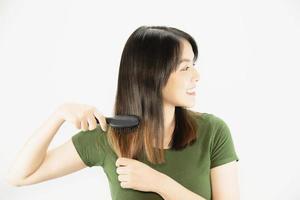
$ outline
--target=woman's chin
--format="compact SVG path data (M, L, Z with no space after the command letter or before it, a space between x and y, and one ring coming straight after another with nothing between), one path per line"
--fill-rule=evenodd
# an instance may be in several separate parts
M179 106L189 108L196 106L195 105L195 101L190 101L190 103L188 103L186 102L180 105L176 105Z

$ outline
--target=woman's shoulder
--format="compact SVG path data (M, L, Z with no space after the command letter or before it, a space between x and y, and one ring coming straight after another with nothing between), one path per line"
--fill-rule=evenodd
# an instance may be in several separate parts
M201 124L202 125L217 127L226 125L226 123L223 118L216 114L205 112L192 111L192 112L196 118L197 122Z
M87 131L82 130L78 131L75 135L72 136L73 141L78 142L78 144L83 145L88 145L92 146L93 145L96 147L100 146L99 145L103 146L105 143L105 133L101 128L101 126L97 124L97 126L95 129L89 130L85 130Z

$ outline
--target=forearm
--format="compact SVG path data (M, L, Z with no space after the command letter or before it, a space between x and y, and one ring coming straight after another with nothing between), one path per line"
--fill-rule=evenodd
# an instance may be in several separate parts
M53 138L64 121L60 116L57 109L48 118L34 133L24 145L22 149L19 152L11 167L9 169L6 179L10 182L14 182L25 178L37 170L42 163L44 159L47 152L48 147Z
M158 185L156 190L155 192L159 194L164 200L181 200L185 199L192 200L204 200L206 199L202 197L195 193L194 193L183 186L170 177L166 175L162 174L162 178L159 185Z

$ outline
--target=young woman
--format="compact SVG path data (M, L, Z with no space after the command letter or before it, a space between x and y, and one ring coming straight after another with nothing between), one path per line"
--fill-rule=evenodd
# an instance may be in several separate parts
M186 109L195 105L195 88L200 76L195 66L198 55L197 45L194 39L187 33L172 27L154 26L142 26L135 30L128 39L123 50L119 70L118 85L114 110L115 115L133 114L139 116L141 120L138 128L127 134L120 134L116 132L106 124L105 118L95 107L83 104L73 103L65 103L58 107L44 124L39 127L20 152L14 164L11 168L7 179L12 185L19 186L33 184L63 176L87 167L102 166L109 180L112 200L180 200L184 199L193 200L207 199L220 200L232 200L239 199L238 173L237 163L238 159L229 128L223 120L213 114L196 112ZM50 151L46 150L59 128L66 121L73 123L80 131L64 144ZM96 117L100 124L96 124Z

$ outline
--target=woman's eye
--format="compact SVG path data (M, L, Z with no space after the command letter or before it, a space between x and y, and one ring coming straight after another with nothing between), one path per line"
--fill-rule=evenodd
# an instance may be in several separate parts
M186 72L187 68L191 68L188 66L187 66L184 68Z
M184 71L188 70L186 69L191 67L187 66L184 68L183 67ZM193 63L193 66L195 66L195 63Z

